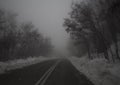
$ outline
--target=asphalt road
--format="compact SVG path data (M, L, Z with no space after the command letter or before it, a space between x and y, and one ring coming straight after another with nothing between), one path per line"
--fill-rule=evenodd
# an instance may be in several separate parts
M44 61L44 62L33 65L19 69L8 72L5 74L0 75L0 85L93 85L91 81L89 81L89 79L84 75L77 70L70 62L71 61L69 61L65 59L56 59L54 60Z

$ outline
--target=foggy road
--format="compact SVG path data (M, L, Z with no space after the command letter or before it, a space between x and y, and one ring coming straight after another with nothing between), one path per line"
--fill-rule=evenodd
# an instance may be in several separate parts
M70 63L71 62L65 59L56 59L54 60L50 60L42 62L43 63L36 64L26 67L9 72L5 74L0 75L0 85L93 85L92 82L89 81L83 74L76 70L76 68Z

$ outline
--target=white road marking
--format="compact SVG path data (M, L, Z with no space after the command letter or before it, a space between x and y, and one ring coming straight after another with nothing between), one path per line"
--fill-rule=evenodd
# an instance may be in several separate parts
M46 71L42 77L41 76L40 81L39 79L35 85L44 85L46 81L51 74L59 63L60 61L61 60L58 61L47 70L49 71Z

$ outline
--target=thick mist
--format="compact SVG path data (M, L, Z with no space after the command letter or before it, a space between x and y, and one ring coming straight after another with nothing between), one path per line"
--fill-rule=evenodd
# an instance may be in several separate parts
M23 21L32 21L36 26L37 27L39 28L41 33L45 36L47 36L51 38L52 40L53 45L54 45L57 50L65 52L64 51L66 50L66 46L68 38L68 36L63 27L64 18L68 15L68 12L70 12L70 6L72 1L70 0L1 0L0 3L0 7L3 8L8 9L6 10L11 10L13 12L17 13L19 16L18 20Z

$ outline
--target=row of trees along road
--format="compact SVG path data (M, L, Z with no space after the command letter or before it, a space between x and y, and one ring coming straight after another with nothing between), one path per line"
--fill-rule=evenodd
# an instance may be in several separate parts
M91 0L85 0L87 1L82 1L72 2L71 7L71 12L69 13L69 17L65 18L64 25L65 28L68 33L69 33L74 44L77 48L77 50L80 50L79 46L82 47L79 45L83 45L85 50L86 50L88 54L90 59L92 59L95 57L91 54L98 54L96 55L103 54L104 54L104 56L107 60L111 60L115 61L116 60L120 60L119 51L119 45L118 47L120 28L120 1L118 0L95 0L89 1Z
M35 57L40 56L47 56L47 54L51 51L53 46L52 46L49 38L46 38L42 36L42 35L36 27L30 22L21 23L17 21L17 15L15 14L2 9L0 9L0 61L5 61L11 59L26 58L32 56L30 57L37 56Z

